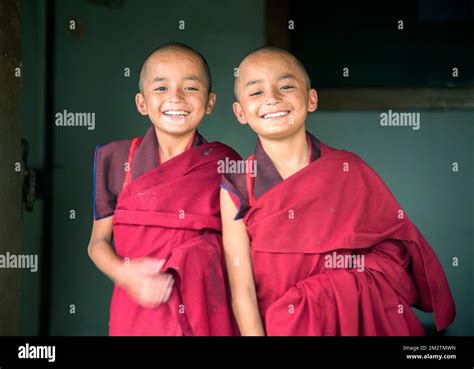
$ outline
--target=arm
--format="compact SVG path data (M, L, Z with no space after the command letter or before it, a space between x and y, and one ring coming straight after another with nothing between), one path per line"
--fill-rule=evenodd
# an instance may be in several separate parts
M171 275L167 273L160 273L161 269L164 264L164 260L158 260L146 257L130 261L130 263L125 263L115 252L112 243L113 216L94 221L91 237L88 247L88 254L96 266L116 284L126 290L129 295L139 304L146 307L156 307L167 301L171 293L174 281Z
M221 189L220 201L221 203L221 212L223 227L223 235L224 251L231 292L232 298L232 306L239 329L242 336L264 336L265 333L258 306L250 252L250 243L243 220L233 220L237 210L229 195L226 190Z
M123 260L117 256L113 248L112 243L113 216L112 216L98 220L94 220L92 232L88 248L88 252L89 256L97 267L115 283L121 287L123 284L123 277L125 269L125 265Z

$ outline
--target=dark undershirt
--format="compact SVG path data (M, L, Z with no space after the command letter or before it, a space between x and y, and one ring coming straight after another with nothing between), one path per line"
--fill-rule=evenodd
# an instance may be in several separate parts
M253 156L257 166L257 174L254 180L253 189L253 194L256 200L270 189L277 184L283 181L283 179L269 157L265 152L260 142L257 142L256 148ZM229 191L233 202L237 205L238 211L235 220L243 218L250 208L245 173L237 173L233 174L222 174L222 180L221 187ZM320 156L320 143L318 139L310 133L306 132L311 145L311 162L317 160Z

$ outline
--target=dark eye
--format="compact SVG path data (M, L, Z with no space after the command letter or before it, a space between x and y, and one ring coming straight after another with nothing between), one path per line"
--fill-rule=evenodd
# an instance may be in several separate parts
M262 92L260 91L256 91L258 92L255 92L249 95L252 96L258 96L262 94Z
M284 90L288 90L293 88L293 86L285 85L286 86L282 86L281 89Z
M198 89L194 87L186 87L185 90L194 91L198 91Z
M155 88L155 91L166 91L167 88L163 86L162 86Z

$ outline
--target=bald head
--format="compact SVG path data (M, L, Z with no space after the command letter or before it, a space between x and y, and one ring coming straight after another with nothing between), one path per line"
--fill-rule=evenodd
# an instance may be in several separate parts
M201 61L208 88L208 93L211 93L212 89L212 79L210 69L208 64L205 58L196 50L191 47L181 43L169 43L159 47L151 52L145 59L142 66L140 73L139 86L139 91L143 94L143 82L146 76L147 62L154 56L160 53L164 52L175 51L182 52L186 52L196 57Z
M235 78L234 85L234 94L238 100L238 93L240 81L239 77L241 68L245 67L246 63L255 59L256 57L265 55L270 56L280 57L282 56L290 60L294 63L302 74L307 85L308 89L311 89L311 81L308 74L306 69L303 65L300 60L286 50L277 47L271 46L266 46L252 51L245 56L241 61L239 65L239 72Z

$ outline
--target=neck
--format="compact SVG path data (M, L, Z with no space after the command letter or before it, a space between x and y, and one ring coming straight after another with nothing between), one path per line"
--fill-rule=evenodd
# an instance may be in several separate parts
M187 149L190 142L193 138L196 131L194 130L182 136L174 136L166 134L162 132L155 128L155 131L158 142L158 148L160 155L161 163L163 163L178 155L182 153Z
M304 125L301 129L291 136L281 140L268 140L261 137L261 143L264 150L271 160L282 177L284 179L290 176L310 163L308 162L310 147L308 143Z

